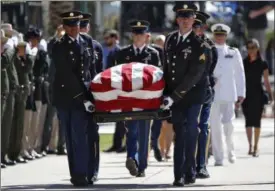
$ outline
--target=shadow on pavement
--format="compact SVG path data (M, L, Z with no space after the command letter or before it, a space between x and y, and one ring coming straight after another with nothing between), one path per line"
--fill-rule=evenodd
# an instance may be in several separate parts
M26 185L8 186L4 186L1 190L13 189L18 190L24 190L51 189L57 189L78 190L101 190L99 191L106 190L134 190L139 189L143 190L150 189L157 190L161 190L161 191L165 189L172 188L172 184L95 184L95 185L84 188L76 188L69 184L52 184L46 185L40 184L42 185ZM256 183L246 183L226 184L210 184L204 185L206 184L200 184L188 185L185 187L214 187L235 186L243 186L264 185L270 185L275 183L273 182L260 182Z

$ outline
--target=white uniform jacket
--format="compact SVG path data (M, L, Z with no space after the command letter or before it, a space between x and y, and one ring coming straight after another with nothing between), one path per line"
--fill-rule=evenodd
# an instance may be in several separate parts
M245 99L246 92L245 77L243 63L241 55L238 49L230 47L227 45L219 46L221 45L216 45L218 53L218 59L217 64L214 71L214 76L217 80L215 87L214 85L215 93L214 102L233 102L237 101L238 96L244 97Z

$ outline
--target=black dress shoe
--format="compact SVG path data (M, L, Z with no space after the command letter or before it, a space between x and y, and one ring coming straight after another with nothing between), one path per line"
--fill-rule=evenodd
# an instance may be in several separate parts
M179 180L175 180L174 179L173 186L178 187L184 187L184 179L177 179Z
M103 151L104 152L108 153L113 152L115 152L117 149L116 148L112 146L112 147L108 149Z
M20 155L24 158L23 159L30 161L30 160L34 160L35 158L31 155L30 155L28 151L25 150L25 152L24 150L22 155Z
M9 159L8 155L5 155L3 160L2 163L8 166L11 166L16 165L16 161Z
M18 156L15 161L18 163L27 163L27 159L26 161L22 156Z
M37 159L42 158L42 155L38 154L35 150L31 150L30 152L33 157Z
M135 160L131 158L128 158L126 161L126 167L129 171L132 176L137 176L138 174L138 170L137 165Z
M6 165L2 163L1 164L1 168L6 168Z
M88 182L86 178L84 177L72 177L70 180L72 184L76 187L87 187L88 186Z
M194 184L196 182L196 178L194 177L186 177L184 181L186 185L187 184Z
M41 153L42 157L43 157L47 156L47 152L46 151L42 151Z
M210 177L210 176L206 168L202 168L204 169L201 169L197 172L196 177L201 179L205 179Z
M136 177L145 177L145 172L144 171L140 171L140 173L139 171Z
M126 146L125 146L123 147L122 147L116 150L117 153L122 153L126 152Z
M154 151L154 156L157 161L160 162L162 161L162 156L160 150L157 148L155 148Z
M58 155L67 155L67 150L64 148L60 149L58 149L57 154Z
M98 176L96 175L94 175L91 180L94 182L97 182L98 180Z

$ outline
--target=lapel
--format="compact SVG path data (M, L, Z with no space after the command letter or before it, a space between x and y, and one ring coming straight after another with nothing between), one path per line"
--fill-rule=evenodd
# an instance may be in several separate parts
M169 42L168 46L168 50L173 49L173 50L178 48L176 48L177 46L178 36L178 32L177 32L175 33L171 36L171 40Z
M79 35L79 40L80 50L80 54L83 56L85 49L86 51L87 46L87 42L82 38L80 34Z
M129 48L129 53L125 58L126 62L130 62L135 61L136 55L135 56L135 51L133 46L132 44Z

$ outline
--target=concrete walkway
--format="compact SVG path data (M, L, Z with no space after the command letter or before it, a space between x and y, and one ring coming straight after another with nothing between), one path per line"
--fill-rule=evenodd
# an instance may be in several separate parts
M235 137L234 136L237 158L236 164L230 164L226 161L224 167L213 167L213 158L210 159L208 169L212 178L203 180L199 180L193 185L182 188L176 188L172 187L173 177L173 161L157 163L151 155L150 162L145 178L139 178L131 177L125 167L125 154L101 154L101 164L99 180L95 185L83 190L176 190L256 190L260 189L267 190L274 190L274 120L264 120L263 125L260 143L260 158L254 158L247 155L247 142L243 125L243 121L235 121L236 128ZM70 185L68 167L66 156L48 156L48 157L30 162L27 164L18 165L5 169L1 169L1 181L2 189L16 189L31 190L57 189L76 190ZM109 128L111 132L112 125L101 127L101 129ZM79 191L84 189L75 189Z

